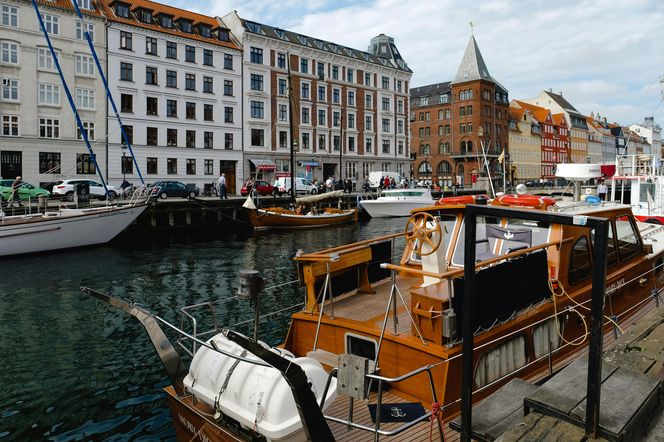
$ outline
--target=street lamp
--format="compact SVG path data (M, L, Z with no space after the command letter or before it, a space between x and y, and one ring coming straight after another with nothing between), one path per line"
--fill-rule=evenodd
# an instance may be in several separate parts
M342 165L343 143L343 123L345 110L341 108L340 115L340 131L339 152L339 180L341 181L343 176Z

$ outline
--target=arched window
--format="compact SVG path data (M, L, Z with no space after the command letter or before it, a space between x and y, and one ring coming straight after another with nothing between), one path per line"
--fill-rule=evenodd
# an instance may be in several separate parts
M444 176L451 175L452 171L449 162L445 161L443 161L438 164L438 168L437 175L442 176Z
M457 168L458 175L463 175L465 170L463 164L460 164Z
M461 143L461 154L466 154L466 143L467 142L463 141Z
M424 144L426 145L422 145L422 155L430 155L430 145L428 144Z
M451 148L450 148L451 146L449 142L445 142L445 149L446 153L450 154L451 152Z
M473 150L473 145L472 141L468 141L467 144L467 150L468 152L472 152Z
M432 167L430 163L428 161L424 161L419 165L418 172L421 175L431 175L432 171Z

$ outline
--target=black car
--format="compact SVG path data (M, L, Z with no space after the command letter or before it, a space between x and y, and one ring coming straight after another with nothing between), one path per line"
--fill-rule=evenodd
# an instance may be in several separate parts
M177 181L159 181L149 185L151 189L150 194L152 196L156 196L162 199L170 197L180 197L192 199L198 196L200 192L197 186L193 184L187 184Z

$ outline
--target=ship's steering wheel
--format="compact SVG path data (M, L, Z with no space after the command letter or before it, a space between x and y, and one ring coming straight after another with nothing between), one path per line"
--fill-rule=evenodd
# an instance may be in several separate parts
M441 226L437 219L431 214L424 212L420 212L411 216L406 225L405 230L405 239L410 242L410 246L415 253L421 256L425 256L433 254L440 246L442 239L442 231ZM424 253L422 250L424 244L430 245L430 251ZM427 227L428 222L434 225L432 227Z

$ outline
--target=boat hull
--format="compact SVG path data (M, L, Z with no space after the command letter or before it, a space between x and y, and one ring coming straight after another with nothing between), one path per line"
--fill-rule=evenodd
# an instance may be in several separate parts
M107 243L121 232L145 210L146 205L125 207L114 207L78 210L74 209L68 209L49 215L10 217L5 218L4 222L0 220L0 257L41 252Z
M360 201L359 204L371 217L403 217L410 216L410 212L414 209L434 205L435 201L426 199L416 200L392 201L383 201L379 200L368 200Z
M357 210L348 210L337 213L329 213L322 215L317 215L311 216L286 213L282 213L270 210L257 209L255 210L248 210L249 221L255 229L292 228L306 228L321 227L340 224L357 221Z

